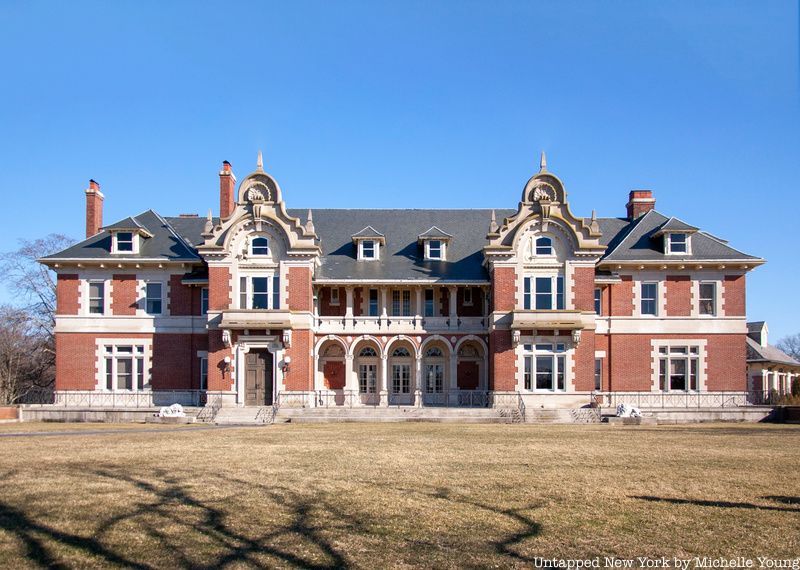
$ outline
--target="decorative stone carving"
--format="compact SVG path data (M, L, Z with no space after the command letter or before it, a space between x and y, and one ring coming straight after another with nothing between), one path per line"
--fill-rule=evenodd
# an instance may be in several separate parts
M283 343L286 348L291 348L292 331L289 329L283 331L282 340Z
M512 333L512 344L515 348L519 345L521 336L521 334L519 330L513 330Z
M581 340L581 336L582 332L580 329L574 329L572 333L572 339L575 346L578 346Z
M550 185L543 181L539 181L533 186L533 190L531 198L532 200L537 202L544 201L552 201L555 197L555 189Z
M222 332L222 341L225 346L229 348L232 348L232 344L231 331L227 329L223 329Z

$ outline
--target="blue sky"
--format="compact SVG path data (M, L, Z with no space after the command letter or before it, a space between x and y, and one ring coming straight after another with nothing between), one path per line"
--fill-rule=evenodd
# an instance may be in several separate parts
M796 238L800 187L800 95L798 76L798 9L796 1L578 2L116 2L10 2L0 12L0 49L5 56L0 101L0 151L6 166L0 184L6 207L0 250L15 249L17 238L35 238L54 231L82 238L85 188L90 177L103 185L106 223L151 207L164 214L218 210L218 170L222 160L229 159L240 179L254 168L257 149L263 149L266 169L278 179L289 207L515 207L526 179L537 170L539 151L547 151L550 170L562 177L576 215L622 216L629 189L653 189L658 209L730 240L733 246L769 260L748 277L748 316L769 321L772 339L800 331Z

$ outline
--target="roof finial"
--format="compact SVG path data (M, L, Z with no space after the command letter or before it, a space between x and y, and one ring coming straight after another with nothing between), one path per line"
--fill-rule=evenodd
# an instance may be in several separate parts
M262 151L260 150L258 151L257 160L257 170L262 172L263 168L263 164Z
M306 222L305 228L308 233L315 233L315 227L314 229L312 210L308 208L307 217L307 224Z
M596 210L594 209L593 208L591 218L593 222L597 220Z
M490 233L496 233L498 229L498 226L496 222L496 216L495 211L496 210L492 209L491 216L490 229Z
M540 172L546 172L547 170L547 165L546 156L544 151L541 152L540 165Z
M213 225L212 210L209 208L206 222L204 227L203 236L204 237L213 235Z

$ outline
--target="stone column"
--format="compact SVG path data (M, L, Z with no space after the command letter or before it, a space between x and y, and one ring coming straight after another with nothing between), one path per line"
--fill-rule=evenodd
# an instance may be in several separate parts
M380 381L379 404L382 406L388 406L388 396L389 392L388 379L388 359L386 355L382 355L380 361Z
M352 329L354 325L353 317L354 315L353 307L354 301L354 289L352 286L348 286L345 288L346 298L346 305L345 320L344 329L347 331Z
M449 298L449 312L450 328L454 329L458 328L457 303L457 287L453 286L448 286Z
M415 380L414 403L417 407L421 407L423 402L422 401L422 360L420 356L415 359Z
M358 393L358 381L356 373L354 369L354 356L348 354L345 358L345 393L350 392L352 397L356 397Z
M422 330L422 320L424 317L423 294L422 295L423 290L422 287L415 287L415 306L416 304L415 313L416 317L415 318L416 323L415 330Z

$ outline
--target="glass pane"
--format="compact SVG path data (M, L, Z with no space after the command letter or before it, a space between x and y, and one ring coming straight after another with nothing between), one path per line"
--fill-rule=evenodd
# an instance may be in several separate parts
M698 369L698 359L690 359L690 390L698 390L698 377L697 373Z
M124 390L132 390L133 386L133 364L131 358L117 358L117 389Z
M531 384L532 380L531 376L532 372L532 361L530 356L524 358L524 386L526 390L531 390L532 388Z
M536 351L546 351L551 352L553 349L553 345L551 344L536 344Z
M667 389L666 373L667 365L667 359L660 359L659 364L659 386L662 391L666 391Z
M561 391L565 391L565 357L560 355L557 359L557 389Z
M556 307L559 311L565 309L564 290L564 279L561 275L556 278L557 287L556 290Z
M112 368L113 364L112 358L105 358L106 380L106 389L113 390L113 375Z
M240 302L239 309L247 309L247 277L240 277Z
M595 390L602 390L602 359L597 358L599 359L595 359Z
M434 310L433 289L425 289L425 316L434 316Z
M276 310L280 308L281 303L280 302L280 277L276 275L272 277L273 282L272 287L273 285L273 293L272 308Z
M143 358L137 358L136 362L137 370L137 389L141 391L144 389L144 362Z
M523 309L527 310L531 309L531 277L525 277L524 282Z
M678 358L674 358L670 360L670 390L686 391L688 387L687 382L687 364L686 359Z
M402 316L410 316L411 314L410 291L404 290L402 293Z
M268 238L259 237L254 239L252 243L252 251L253 255L268 255L269 252L268 247Z
M552 309L552 279L548 277L544 278L537 277L535 280L535 285L536 295L535 308L538 310L548 310Z
M268 289L269 285L269 278L263 277L254 277L252 280L252 286L253 290L252 297L252 309L268 309L268 303L269 293Z
M553 384L554 364L552 356L536 356L536 388L540 390L553 390Z

